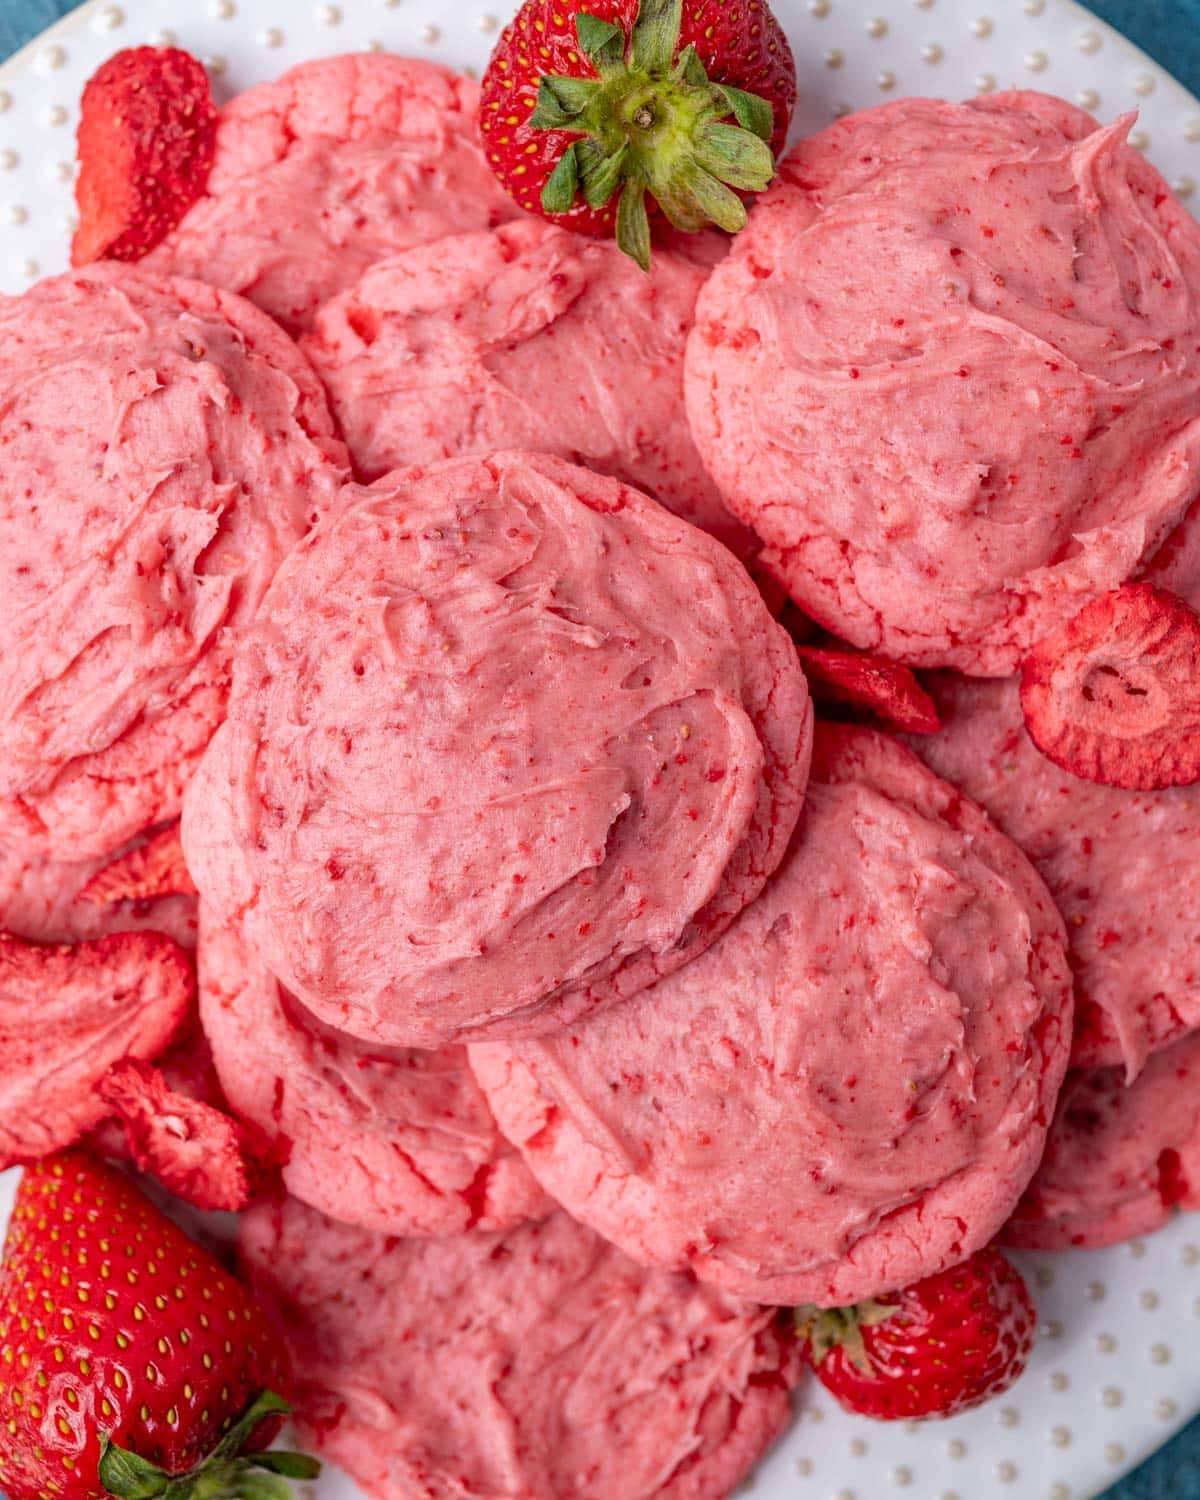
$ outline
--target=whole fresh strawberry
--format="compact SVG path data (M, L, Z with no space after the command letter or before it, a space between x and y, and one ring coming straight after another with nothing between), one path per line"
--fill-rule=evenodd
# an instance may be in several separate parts
M481 127L489 159L500 180L521 206L586 234L615 235L624 251L648 269L651 243L650 212L655 204L680 231L697 231L712 224L734 233L747 222L743 194L763 191L775 173L775 154L783 148L796 98L796 73L791 47L764 0L561 0L527 0L501 36L482 83Z
M796 1325L818 1379L851 1411L882 1420L947 1417L971 1408L1007 1390L1026 1369L1036 1326L1036 1312L1021 1274L999 1253L989 1248L953 1269L928 1278L887 1299L842 1309L797 1308Z
M0 1280L0 1487L11 1500L83 1500L109 1493L137 1500L237 1497L241 1500L275 1500L287 1477L312 1478L318 1466L300 1455L243 1451L271 1441L289 1407L278 1393L288 1380L279 1343L241 1284L161 1213L123 1176L80 1152L50 1157L26 1172L17 1193Z

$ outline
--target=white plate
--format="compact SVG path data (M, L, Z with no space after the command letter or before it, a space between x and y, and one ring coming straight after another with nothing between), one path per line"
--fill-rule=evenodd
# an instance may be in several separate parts
M1200 1408L1200 1220L1180 1220L1152 1239L1105 1252L1024 1258L1039 1300L1043 1333L1030 1370L1008 1399L950 1423L905 1429L850 1419L820 1393L806 1392L798 1424L747 1487L761 1500L1020 1500L1089 1500L1153 1450ZM120 45L176 41L206 59L223 94L273 76L290 64L317 55L381 45L479 69L516 0L124 0L123 5L92 0L0 69L0 289L18 291L39 275L62 269L71 221L73 130L81 85L103 58ZM1066 0L773 0L797 50L803 99L799 128L819 128L837 112L908 92L958 97L1008 86L1038 87L1072 98L1107 119L1134 107L1142 112L1135 139L1185 198L1196 194L1200 170L1200 103L1122 37ZM320 1500L350 1500L353 1488L332 1474L320 1483ZM0 1219L6 1211L12 1178L0 1182Z

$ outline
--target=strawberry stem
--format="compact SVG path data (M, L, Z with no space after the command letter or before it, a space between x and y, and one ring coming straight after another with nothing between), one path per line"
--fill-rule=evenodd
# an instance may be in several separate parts
M102 1435L98 1474L104 1489L121 1500L290 1500L289 1480L312 1480L320 1474L321 1464L306 1455L284 1452L240 1452L265 1420L290 1414L291 1405L273 1392L265 1392L257 1398L206 1458L184 1474L173 1475L141 1456L113 1443L109 1435Z
M769 145L774 111L767 99L710 81L694 44L679 51L683 0L641 0L631 34L584 11L575 15L576 35L599 78L543 77L530 123L533 129L563 131L579 136L560 160L542 192L542 206L550 215L567 213L581 192L588 206L601 209L618 194L617 237L620 247L647 271L650 264L647 194L654 198L674 227L693 233L713 224L732 233L745 226L747 213L740 194L763 192L775 175L775 160Z

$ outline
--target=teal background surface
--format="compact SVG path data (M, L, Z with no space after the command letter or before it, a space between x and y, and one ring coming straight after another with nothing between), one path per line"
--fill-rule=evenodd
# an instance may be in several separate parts
M1200 0L1093 0L1091 9L1124 32L1168 68L1195 93L1200 96ZM1135 1474L1109 1493L1104 1500L1200 1500L1200 1418ZM0 57L7 56L72 8L73 0L0 0ZM1018 0L997 0L1002 8ZM1028 1495L1020 1500L1041 1500L1040 1496ZM964 5L967 0L949 0ZM1103 1415L1097 1410L1097 1423Z

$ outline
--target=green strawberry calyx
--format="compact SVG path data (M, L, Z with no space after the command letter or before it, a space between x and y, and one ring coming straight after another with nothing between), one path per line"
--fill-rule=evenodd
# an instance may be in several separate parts
M813 1366L818 1368L835 1348L842 1347L853 1366L864 1374L873 1373L861 1330L877 1326L895 1315L899 1310L898 1305L868 1300L856 1305L839 1308L824 1309L813 1306L797 1307L793 1314L797 1334L807 1345L807 1352Z
M592 209L603 209L618 193L616 229L619 246L646 271L651 265L651 232L646 200L650 194L676 229L693 233L713 225L734 234L746 225L747 211L741 194L763 192L775 176L775 159L768 143L773 131L773 107L765 98L711 81L693 44L679 51L684 0L642 0L628 37L623 28L582 11L574 18L579 45L596 71L597 78L545 76L540 79L537 104L528 124L534 129L564 131L581 137L567 148L542 192L542 206L549 215L567 213L581 196Z
M98 1476L106 1491L122 1500L289 1500L292 1480L312 1480L320 1474L320 1463L302 1454L279 1451L242 1453L242 1449L265 1420L290 1414L291 1405L271 1391L261 1394L218 1443L211 1454L188 1472L173 1475L152 1462L113 1443L109 1435L102 1436Z

